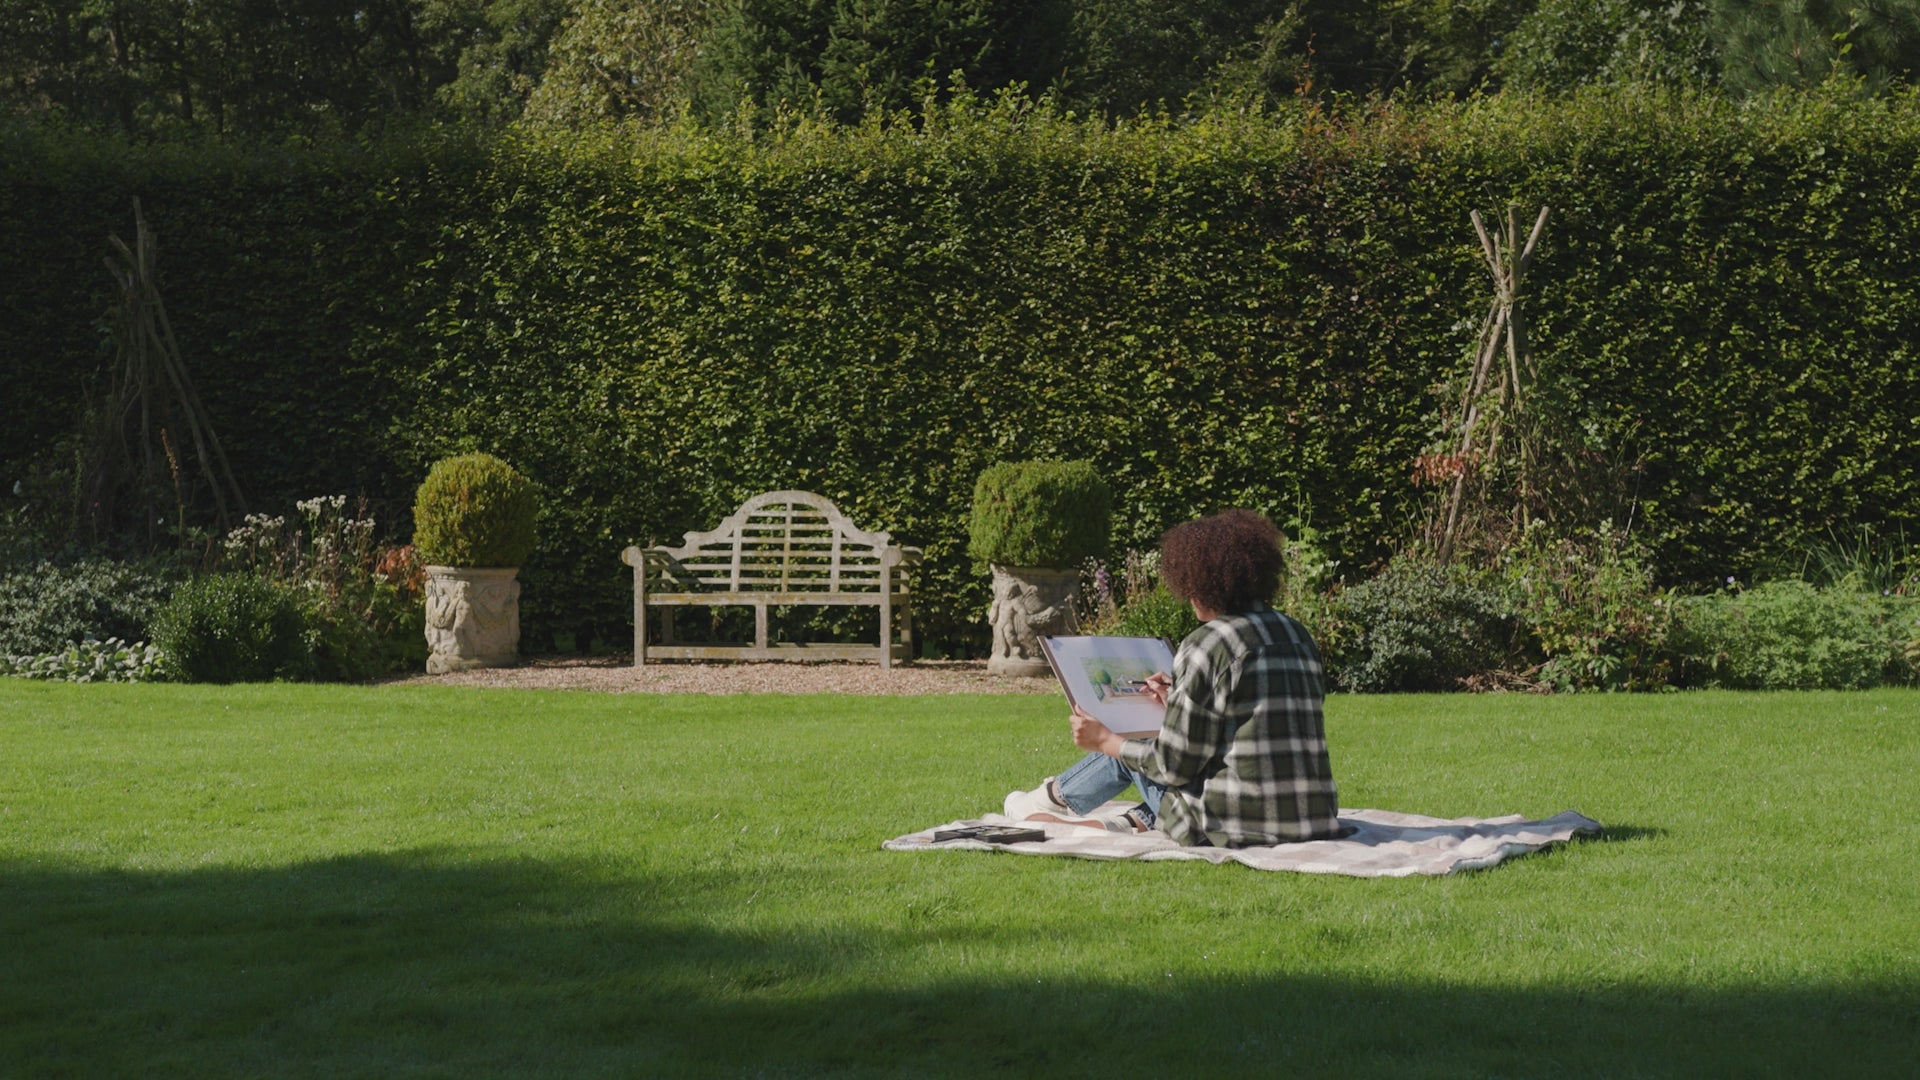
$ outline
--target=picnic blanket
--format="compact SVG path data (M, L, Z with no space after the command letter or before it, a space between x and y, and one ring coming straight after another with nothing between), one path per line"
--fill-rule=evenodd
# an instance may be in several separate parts
M1493 866L1508 858L1568 841L1576 835L1601 833L1600 823L1571 810L1537 821L1519 816L1445 819L1373 809L1350 809L1339 813L1340 824L1352 831L1338 839L1248 848L1182 847L1164 833L1120 834L1089 827L1042 822L1018 822L999 814L937 826L883 842L888 851L1001 850L1021 854L1067 856L1092 859L1205 860L1214 863L1237 862L1256 869L1370 877L1441 875ZM969 839L934 842L935 831L971 825L1006 825L1010 823L1044 830L1046 841L996 845ZM1126 805L1111 802L1102 811L1121 811Z

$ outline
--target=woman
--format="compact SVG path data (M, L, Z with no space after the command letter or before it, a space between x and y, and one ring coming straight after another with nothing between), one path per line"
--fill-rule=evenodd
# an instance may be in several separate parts
M1149 678L1145 691L1167 710L1163 728L1151 739L1123 739L1076 706L1071 717L1073 741L1089 753L1081 762L1033 790L1009 794L1004 812L1017 819L1093 824L1121 831L1160 829L1185 846L1247 847L1339 836L1336 792L1324 736L1322 667L1317 648L1301 624L1270 607L1283 565L1279 532L1262 514L1232 510L1177 526L1162 538L1160 572L1169 590L1190 604L1203 625L1179 644L1171 673ZM1117 818L1101 819L1091 813L1131 784L1138 787L1143 802Z

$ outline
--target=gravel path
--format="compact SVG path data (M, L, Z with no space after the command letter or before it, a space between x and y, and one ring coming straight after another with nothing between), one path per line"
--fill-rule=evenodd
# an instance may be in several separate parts
M732 694L763 693L891 695L985 694L1061 694L1053 678L1011 678L987 674L985 661L918 661L885 672L875 664L788 661L746 662L667 661L635 669L629 657L533 657L517 667L487 669L436 676L420 675L394 680L394 684L586 690L619 693L659 693Z

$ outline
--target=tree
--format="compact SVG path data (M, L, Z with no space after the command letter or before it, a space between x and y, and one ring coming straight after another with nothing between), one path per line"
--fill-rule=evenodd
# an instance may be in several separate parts
M839 119L852 122L871 110L893 111L913 108L959 83L983 93L1020 85L1035 93L1053 82L1059 71L1068 10L1061 0L736 0L717 15L693 72L692 97L697 114L711 121L728 117L746 100L765 113L783 104L819 108Z
M526 107L527 121L568 126L602 118L657 117L668 115L683 105L687 94L686 79L713 16L713 0L580 0L551 46L546 70Z
M1508 44L1494 62L1494 70L1505 86L1550 92L1567 91L1579 86L1639 82L1698 84L1713 81L1718 73L1709 33L1712 13L1704 0L1542 0L1539 6L1516 26Z
M1732 93L1762 92L1777 87L1810 87L1836 74L1863 79L1870 89L1880 90L1897 81L1910 81L1920 66L1920 0L1720 0L1714 6L1711 31L1722 83Z
M544 65L546 42L558 27L567 0L0 0L0 109L33 119L150 138L176 135L347 134L426 117L500 120L516 115Z
M435 44L436 58L441 70L451 69L453 78L436 86L433 97L443 115L489 125L518 119L547 74L556 40L573 7L569 0L422 0L420 19L422 29ZM588 0L588 5L603 4L603 0Z

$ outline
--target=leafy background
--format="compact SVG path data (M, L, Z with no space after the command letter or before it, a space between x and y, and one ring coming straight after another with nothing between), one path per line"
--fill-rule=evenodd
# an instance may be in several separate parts
M1467 211L1554 207L1526 298L1536 352L1595 460L1632 464L1632 531L1649 543L1662 580L1695 585L1782 569L1806 540L1865 525L1889 535L1920 525L1916 174L1920 113L1910 94L1867 99L1842 88L1756 102L1646 89L1446 104L1213 113L1193 121L1091 122L1012 99L935 106L917 121L503 134L445 134L358 145L156 146L10 127L0 137L0 348L8 390L0 404L0 463L29 487L58 484L64 435L105 367L106 236L131 234L131 197L140 196L159 241L160 285L190 367L254 504L275 507L318 492L366 493L382 523L403 528L412 488L437 456L477 448L506 457L543 487L542 545L525 570L524 625L535 649L561 632L618 644L631 623L620 549L710 527L749 494L788 486L825 493L860 522L927 549L915 619L924 639L977 646L987 587L965 558L967 500L982 468L1014 457L1090 458L1114 486L1116 547L1148 545L1169 524L1232 504L1311 524L1350 567L1382 559L1424 505L1409 472L1435 435L1437 388L1461 369L1490 290Z

